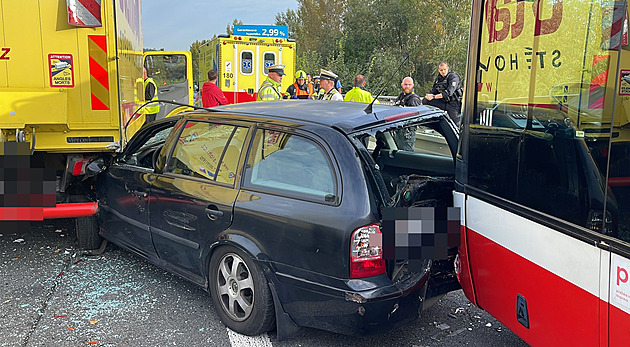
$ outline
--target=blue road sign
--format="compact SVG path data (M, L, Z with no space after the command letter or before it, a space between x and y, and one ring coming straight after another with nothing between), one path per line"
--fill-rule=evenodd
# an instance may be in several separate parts
M254 36L259 37L272 37L288 39L288 26L278 26L256 25L234 25L234 35Z

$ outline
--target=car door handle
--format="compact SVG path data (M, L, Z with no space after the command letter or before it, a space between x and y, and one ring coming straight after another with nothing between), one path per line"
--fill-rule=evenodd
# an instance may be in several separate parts
M213 221L219 219L221 216L222 218L224 214L222 211L218 210L218 207L214 205L209 205L205 210L206 213L208 218Z

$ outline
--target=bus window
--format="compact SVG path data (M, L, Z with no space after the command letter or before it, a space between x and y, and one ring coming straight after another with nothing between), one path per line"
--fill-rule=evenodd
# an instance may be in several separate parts
M616 72L611 46L620 46L603 31L608 2L592 3L598 14L576 9L586 6L586 2L541 0L534 2L489 0L485 4L486 13L483 24L478 67L481 78L477 87L476 107L470 127L471 139L470 146L469 183L483 190L577 225L611 235L615 233L612 222L603 227L598 225L601 220L605 201L610 198L604 186L606 167L599 165L590 153L594 143L606 142L611 120L606 120L605 108L612 108L613 91ZM544 11L544 24L536 23L535 17L522 19L518 16L526 6L525 13ZM515 24L507 25L503 22L510 14L514 14ZM614 201L610 201L608 208L616 209Z

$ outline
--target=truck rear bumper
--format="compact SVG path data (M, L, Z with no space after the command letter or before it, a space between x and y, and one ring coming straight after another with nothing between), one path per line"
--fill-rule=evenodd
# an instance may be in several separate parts
M87 203L70 203L58 204L54 207L0 207L0 220L9 221L35 221L47 219L82 217L95 215L98 209L98 202L89 202Z

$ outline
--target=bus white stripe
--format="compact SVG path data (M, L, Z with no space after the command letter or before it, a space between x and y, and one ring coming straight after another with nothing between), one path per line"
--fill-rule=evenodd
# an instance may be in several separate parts
M600 249L562 233L549 228L474 198L468 196L467 205L467 211L474 211L474 213L467 213L468 228L537 265L553 273L595 296L600 297L599 293ZM601 299L607 301L606 297Z

